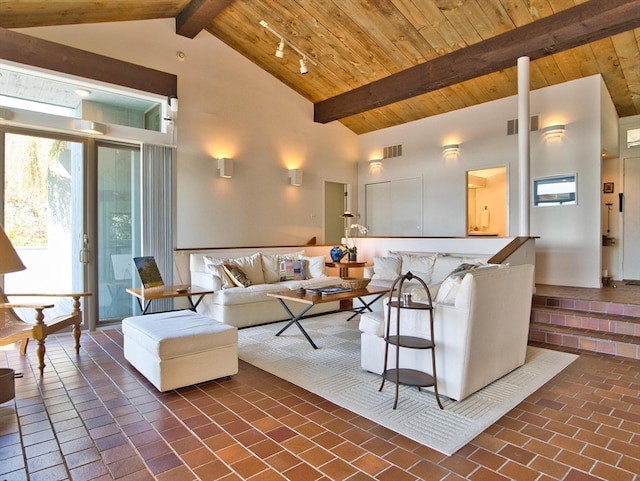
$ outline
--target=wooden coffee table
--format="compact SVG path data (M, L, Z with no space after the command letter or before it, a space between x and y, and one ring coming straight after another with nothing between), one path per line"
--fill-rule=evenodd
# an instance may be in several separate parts
M348 309L341 309L355 312L347 320L347 322L366 310L372 313L371 305L381 298L389 292L388 288L372 286L368 286L362 289L356 289L349 291L340 293L325 295L308 293L305 291L300 291L292 290L267 293L267 296L277 298L284 309L289 315L291 320L275 335L278 336L288 329L292 324L296 325L314 349L319 349L299 322L308 311L315 305L332 302L358 299L362 305ZM297 302L308 305L301 312L296 315L290 310L285 301ZM362 298L368 296L376 296L369 302Z
M144 288L127 288L126 291L137 299L138 303L143 315L146 314L153 300L184 297L188 299L192 311L195 311L205 294L212 294L214 291L196 286L182 285L174 285L172 286L163 286ZM195 302L192 300L195 295L197 298Z

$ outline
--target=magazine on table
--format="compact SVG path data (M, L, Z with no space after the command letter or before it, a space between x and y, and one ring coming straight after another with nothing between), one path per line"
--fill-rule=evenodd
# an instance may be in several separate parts
M307 293L316 294L327 295L340 293L352 291L352 288L348 287L338 286L326 286L328 287L313 288L305 290Z

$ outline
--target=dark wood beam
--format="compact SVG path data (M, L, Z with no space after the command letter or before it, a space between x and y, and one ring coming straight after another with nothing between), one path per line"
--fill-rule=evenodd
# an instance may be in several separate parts
M417 96L516 65L517 58L527 56L533 60L640 27L640 0L591 0L550 16L397 73L328 99L314 103L314 121L322 123L337 120Z
M0 28L0 58L49 70L95 80L170 97L177 97L177 76L175 75L71 47Z
M193 38L208 25L209 25L216 16L225 8L233 2L233 0L191 0L184 9L180 12L176 18L176 33L189 38Z

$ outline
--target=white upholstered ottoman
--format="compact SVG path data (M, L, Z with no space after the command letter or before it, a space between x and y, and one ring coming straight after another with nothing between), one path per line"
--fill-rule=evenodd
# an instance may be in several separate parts
M122 328L124 336L124 354L126 359L160 391L165 391L227 376L238 373L237 328L188 310L129 317L122 320Z

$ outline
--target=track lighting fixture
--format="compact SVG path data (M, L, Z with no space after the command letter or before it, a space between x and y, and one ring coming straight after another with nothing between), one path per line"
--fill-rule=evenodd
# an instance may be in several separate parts
M279 58L284 58L284 47L287 45L298 54L301 56L300 63L300 73L304 74L308 73L307 63L317 66L317 64L308 54L291 43L291 41L270 27L266 21L262 20L258 23L266 29L279 38L280 42L274 55Z
M306 58L304 57L300 59L300 73L302 74L306 74L308 73L308 69L306 63Z

